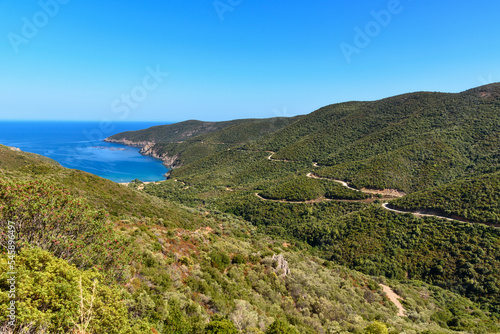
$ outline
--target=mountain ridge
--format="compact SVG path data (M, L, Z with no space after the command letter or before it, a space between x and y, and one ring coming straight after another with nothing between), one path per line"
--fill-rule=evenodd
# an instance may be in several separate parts
M91 332L172 333L181 328L184 333L211 333L212 328L228 328L230 333L276 333L276 327L287 333L373 333L373 327L381 333L495 333L500 327L500 279L499 268L500 230L486 225L388 211L384 206L420 210L422 206L468 217L472 221L499 221L498 199L500 174L498 86L485 86L460 94L420 93L374 102L355 102L328 106L306 116L234 122L222 128L195 122L169 127L168 140L187 138L183 142L148 143L144 148L161 158L176 156L171 177L163 182L144 184L137 180L125 186L80 171L64 169L49 159L0 146L0 222L22 220L16 227L24 249L19 255L19 289L29 292L30 302L18 310L27 322L52 317L45 323L53 333L72 332L71 316L78 315L78 305L88 300L99 279L94 319L90 323ZM58 284L63 284L70 298L45 292L59 289L51 281L39 283L37 277L55 277L47 268L57 268ZM399 199L387 198L381 188L406 189ZM0 253L0 266L7 268L7 256ZM47 312L37 309L39 302L48 305ZM57 301L57 306L47 303L46 295ZM30 263L46 263L51 265L32 267ZM6 307L5 298L0 299L0 307ZM203 133L191 132L191 125ZM58 306L68 306L63 314Z
M307 115L297 116L278 126L259 132L258 127L264 128L276 123L276 119L250 120L236 120L216 126L212 123L211 130L196 136L190 129L190 123L184 122L170 125L170 132L182 133L174 137L167 135L168 138L188 137L182 131L192 134L186 141L178 142L169 139L167 143L156 140L162 137L156 133L162 129L158 127L132 132L118 134L105 139L111 141L119 139L122 143L142 147L149 146L143 153L165 160L168 166L176 168L222 150L239 147L276 152L275 159L288 160L301 160L309 162L320 162L320 165L331 166L363 159L373 158L375 155L389 152L396 149L395 144L410 145L415 142L419 147L424 141L436 136L437 141L448 141L446 131L450 131L458 126L465 127L476 121L477 115L466 111L481 108L485 109L494 105L500 95L500 84L496 83L471 89L458 93L420 92L408 93L373 101L353 101L325 106ZM365 152L351 149L354 145L359 148L365 146ZM373 144L385 142L386 147L377 147ZM413 129L412 137L406 135L407 129ZM456 160L461 158L449 156L449 159ZM375 184L362 184L362 186L374 186ZM359 151L358 155L351 155L355 151ZM414 186L405 185L407 190ZM444 150L452 150L452 145ZM144 141L133 142L138 138ZM499 121L493 117L491 121Z

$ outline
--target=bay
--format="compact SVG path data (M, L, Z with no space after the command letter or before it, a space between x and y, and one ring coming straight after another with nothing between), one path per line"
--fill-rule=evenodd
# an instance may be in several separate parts
M65 167L82 170L116 182L129 182L136 179L146 182L165 180L164 174L169 171L158 159L141 155L139 149L118 144L102 142L103 139L119 132L144 129L156 125L169 124L164 122L115 122L108 124L97 122L43 121L0 121L0 144L18 148L24 151L39 154L55 160Z

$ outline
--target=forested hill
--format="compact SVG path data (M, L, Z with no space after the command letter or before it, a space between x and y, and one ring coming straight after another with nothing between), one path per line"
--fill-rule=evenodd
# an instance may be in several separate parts
M225 127L242 122L241 120L230 121L217 123L213 122L205 122L193 120L183 122L165 125L155 126L147 129L136 131L128 131L114 135L106 139L106 141L116 142L125 141L129 141L134 143L149 142L179 142L201 134L208 133L222 129Z
M131 333L241 334L390 333L495 333L500 329L497 319L476 302L452 292L420 282L388 279L366 275L314 256L300 242L292 244L289 240L267 236L239 217L205 207L188 207L149 195L132 184L126 187L80 171L65 169L52 160L33 154L15 151L0 144L0 227L14 226L16 233L15 273L11 272L13 259L7 252L7 232L0 233L0 271L7 274L0 275L0 333L107 333L112 334ZM7 310L12 305L8 292L12 292L11 275L15 275L15 290L17 294L15 327L10 325ZM148 186L173 185L173 180ZM394 302L395 298L401 298L402 302Z
M192 120L172 124L156 126L147 129L135 131L128 131L111 136L105 141L116 142L130 142L139 144L144 142L165 143L177 143L186 141L196 137L216 132L218 134L214 137L227 142L239 142L243 140L248 140L252 133L256 137L266 134L270 130L274 130L290 123L293 118L291 119L277 117L277 118L266 119L262 120L258 119L243 119L220 122L207 122ZM239 130L247 128L245 138L237 138L241 133ZM203 136L196 139L202 140L202 138L209 139L209 136ZM231 128L228 132L227 128Z
M320 167L317 171L320 176L343 179L358 187L395 188L410 192L450 182L473 171L478 175L500 170L500 98L500 84L496 83L476 88L457 94L425 92L410 93L372 102L350 102L326 106L310 114L289 119L283 118L263 120L239 120L221 123L204 123L192 121L112 136L110 139L124 139L136 142L144 141L155 143L143 152L163 159L172 167L178 167L231 148L241 148L252 151L274 151L273 159L310 163L317 162Z
M265 119L247 119L222 122L211 122L189 121L162 126L158 126L143 130L120 133L105 139L106 141L121 143L126 145L142 147L141 153L162 159L168 167L175 168L194 161L206 156L254 141L289 125L302 117L302 116L288 118L280 117Z
M167 134L155 128L136 133L127 139L144 141L143 153L153 154L178 166L167 181L147 184L135 180L126 187L80 171L66 169L47 158L21 152L0 145L0 227L13 223L17 233L16 288L23 303L17 310L19 322L13 333L40 330L52 333L122 333L243 333L267 334L284 333L498 333L500 328L500 229L488 225L389 211L386 206L413 212L426 209L483 223L499 223L500 157L499 83L456 94L414 93L372 102L351 102L328 106L306 116L206 124L194 121L166 126ZM5 332L9 285L6 275L0 276L0 333ZM0 270L9 271L5 232L0 234L0 243L5 248L0 257ZM398 188L380 191L362 188Z
M372 102L338 104L325 107L252 145L263 149L277 152L272 158L308 162L318 162L320 166L329 166L322 173L350 181L359 187L398 188L408 192L448 182L472 170L478 173L492 172L499 169L500 163L498 152L500 141L500 84L493 84L456 94L430 93L424 92L407 94Z

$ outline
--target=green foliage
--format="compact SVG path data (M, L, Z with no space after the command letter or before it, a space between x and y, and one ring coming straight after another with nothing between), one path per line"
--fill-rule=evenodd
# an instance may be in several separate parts
M392 203L401 207L437 210L475 220L498 222L498 183L500 131L499 106L500 85L494 84L459 94L413 93L373 102L352 102L325 107L311 114L292 119L248 120L217 123L191 121L114 137L153 142L152 152L169 158L177 168L171 172L171 179L157 184L124 187L82 172L66 170L38 156L22 154L0 147L0 177L2 184L1 219L23 218L30 239L22 235L19 243L28 251L32 240L59 256L85 267L76 255L85 250L85 256L106 262L106 237L89 233L106 225L105 218L97 209L105 209L119 225L120 235L143 257L133 258L123 275L127 293L123 298L133 324L130 331L148 333L154 323L157 333L243 332L311 333L377 333L398 332L435 333L461 331L482 333L499 331L497 318L500 313L499 231L488 227L392 213L380 208L380 202L362 201L368 196L335 183L331 179L347 180L354 188L394 188L415 193ZM69 242L81 228L82 247L67 250L44 241L45 226L52 227ZM408 317L401 319L377 282L390 285L401 298ZM66 320L66 304L53 312L54 319ZM33 184L33 179L46 181L50 192ZM83 283L88 297L92 279ZM286 261L279 264L274 254L281 254ZM81 195L90 200L79 207ZM261 200L255 193L277 201ZM35 292L44 288L33 282ZM88 218L89 227L81 223Z
M146 141L167 143L184 141L195 136L220 130L226 127L237 124L241 122L245 122L245 120L240 120L224 122L206 122L191 120L178 123L165 125L155 126L148 129L137 131L130 131L117 134L106 139L109 141L126 139L135 142L142 142Z
M85 172L63 168L53 160L35 154L20 152L15 152L5 147L0 145L0 181L5 182L30 181L40 182L46 181L59 188L64 188L73 196L78 198L82 197L87 199L89 205L94 209L103 209L112 217L117 217L123 219L140 219L147 218L153 221L162 221L170 227L174 226L195 227L202 223L202 219L192 215L186 210L157 198Z
M205 334L238 334L238 332L233 323L229 320L218 317L214 317L206 327L205 330Z
M409 191L443 183L464 175L471 169L482 172L500 169L500 160L498 155L500 118L498 112L499 84L481 87L482 92L470 91L458 94L422 93L407 94L373 102L351 102L324 107L283 129L263 138L252 146L278 152L272 158L296 161L317 161L321 165L337 166L335 178L351 180L357 187L397 188ZM484 98L485 94L493 98Z
M237 255L234 255L231 261L234 264L245 264L247 262L244 256L240 254L235 254Z
M143 130L126 132L111 136L106 140L114 142L124 142L128 144L132 142L155 142L150 150L158 156L174 157L169 166L178 167L202 158L257 139L282 128L300 118L300 116L291 118L248 119L220 122L187 121L168 125L158 126Z
M58 257L67 260L81 268L88 268L93 266L100 270L104 270L119 276L126 262L130 260L130 252L123 239L113 231L113 226L106 221L104 212L91 209L81 198L74 197L66 190L48 182L33 181L29 182L7 182L0 180L0 222L2 226L7 226L7 222L13 222L15 227L17 248L38 247L51 252ZM3 248L7 249L6 234L1 234L0 241Z
M116 288L109 287L104 284L102 275L92 271L81 271L61 259L56 258L48 252L37 248L22 250L15 258L16 272L15 276L16 292L16 308L17 324L19 328L24 324L33 324L37 327L44 326L51 333L69 333L72 329L85 328L88 333L130 333L132 327L128 317L126 309L121 301L122 292ZM8 294L11 285L7 281L10 272L6 253L0 255L0 310L0 325L6 322L7 308L10 301Z
M181 167L172 171L172 177L187 183L189 190L169 183L147 187L148 193L188 205L205 207L236 215L258 227L260 232L291 240L301 247L311 247L325 258L369 274L401 279L408 277L422 280L460 293L498 313L499 278L496 273L499 236L496 232L435 219L417 219L409 215L393 214L377 208L378 204L352 203L335 201L315 203L282 203L260 200L255 193L269 199L301 202L323 198L361 200L367 196L330 181L306 178L308 172L323 178L346 180L356 188L399 189L410 193L420 189L430 191L412 194L392 203L402 208L441 210L450 215L461 215L471 220L498 222L498 186L500 130L499 105L500 85L495 84L458 94L423 93L407 94L373 102L351 102L324 107L254 141L194 158ZM215 131L209 135L215 139L219 132ZM313 167L312 162L318 162L320 167Z
M411 210L419 210L423 209L432 210L444 215L452 217L455 216L462 217L471 221L495 224L500 224L500 173L496 173L460 180L428 190L414 193L390 203L399 208Z
M279 184L272 188L260 193L261 196L265 198L277 200L298 201L305 201L319 198L319 197L324 195L324 191L317 180L310 179L305 176L297 176L292 179Z
M402 279L406 277L425 281L461 294L488 307L493 311L500 312L500 275L494 268L500 266L499 258L495 254L500 254L500 230L478 224L474 225L466 223L444 221L433 218L419 219L409 215L401 215L390 213L384 210L373 207L369 210L329 223L330 235L324 234L320 242L325 256L336 262L372 275L383 275L387 277Z
M38 175L51 172L61 168L60 164L53 160L46 157L31 153L25 152L15 152L3 145L0 145L0 170L12 172L18 171L20 170L24 172L34 173Z
M321 244L321 237L331 229L325 221L329 221L335 217L339 217L365 208L368 205L361 203L337 202L336 201L313 203L309 204L301 203L297 204L285 203L279 203L268 201L263 201L255 196L248 195L233 196L230 198L221 199L217 207L224 211L241 217L259 227L261 231L277 236L290 238L291 237L304 241L313 246Z
M374 321L364 329L364 333L367 334L390 334L386 325L378 321Z
M262 192L259 193L262 197L275 200L298 201L305 201L324 198L333 199L360 200L365 199L369 196L359 191L351 190L333 181L321 179L317 179L305 176L298 176L294 175L286 180L268 188Z
M212 266L213 266L222 270L223 270L228 267L231 262L231 260L229 256L225 253L221 251L217 251L215 250L210 253L209 258L210 256Z
M299 333L296 329L291 326L286 322L280 319L276 319L267 330L265 333L268 334L299 334Z
M188 334L192 333L192 327L189 321L186 317L181 310L179 303L176 299L169 300L168 316L164 322L164 329L163 333L168 334Z

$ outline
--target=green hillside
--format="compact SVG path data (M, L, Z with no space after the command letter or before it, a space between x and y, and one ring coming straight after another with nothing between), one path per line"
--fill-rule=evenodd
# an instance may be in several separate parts
M277 152L274 158L297 161L318 162L320 166L332 166L329 171L342 178L353 182L359 186L384 187L398 188L407 191L422 189L428 186L443 184L463 175L472 169L480 172L498 170L500 166L498 151L500 124L499 102L500 84L494 84L458 94L428 93L412 93L372 102L360 102L328 106L308 115L303 119L257 142L253 146Z
M192 209L158 199L150 204L151 197L130 187L116 185L82 172L66 170L49 160L35 155L16 152L0 146L3 164L0 181L0 223L4 227L12 220L17 231L16 286L22 306L17 309L18 320L13 332L90 333L280 333L348 333L370 333L374 330L395 333L455 333L460 330L480 333L500 331L499 323L474 302L441 288L415 281L387 280L381 277L368 276L313 255L306 244L260 233L256 227L232 214L206 208ZM7 324L9 258L3 251L0 255L0 310L0 327L4 333L12 333ZM123 208L137 214L134 219L120 220L104 210L116 195L126 198L132 196L132 202ZM169 211L157 207L150 215L163 214L180 224L179 217L185 218L186 225L170 224L164 220L141 216L141 199L149 208L163 204ZM328 202L329 213L352 212L362 204ZM383 289L391 289L402 298L402 308L398 309ZM179 182L168 181L158 184L148 184L146 188L182 186ZM7 234L0 234L0 244L5 245ZM322 185L322 180L308 179Z
M105 141L119 142L129 145L145 146L144 142L153 143L144 153L163 159L168 166L174 168L193 162L199 159L258 139L290 124L301 118L301 117L286 118L280 117L268 119L248 119L225 122L210 122L189 121L169 125L153 127L148 129L122 133L109 137Z
M436 210L450 216L456 216L463 217L471 221L482 222L500 225L500 172L474 177L474 176L457 181L448 184L412 194L392 202L391 204L396 207L410 210L425 209Z
M289 119L283 118L264 120L238 120L210 127L210 133L199 134L188 126L192 121L112 136L111 138L126 139L137 143L141 141L152 141L156 143L149 151L161 157L167 157L171 166L178 167L193 163L200 159L237 147L252 151L275 151L273 159L310 163L317 162L320 167L316 172L321 176L343 179L359 187L384 188L394 188L410 192L444 184L467 175L472 169L478 174L495 172L500 169L500 156L498 150L500 143L500 114L498 110L500 102L500 84L492 84L461 93L453 94L423 92L406 94L372 102L350 102L327 106L307 115ZM187 140L178 141L182 133L194 134Z
M181 142L196 136L220 130L226 127L248 121L246 120L239 120L223 122L205 122L193 120L172 124L156 126L146 129L138 131L129 131L110 136L108 139L113 141L125 139L134 142L162 142L166 143Z
M56 185L66 187L74 196L82 196L88 199L94 208L103 209L113 216L123 219L140 219L145 218L155 220L162 220L167 224L174 226L189 226L195 223L192 219L188 219L185 212L173 207L170 203L162 201L155 197L134 191L127 187L82 171L63 168L55 161L35 154L22 152L15 152L4 146L0 146L0 180L20 180L27 181L32 180L52 182Z
M84 172L62 168L52 160L0 146L0 224L5 227L14 220L19 234L18 283L26 303L20 313L19 332L28 326L53 333L83 332L89 333L268 333L500 333L500 229L482 223L499 223L500 137L500 83L454 94L416 92L373 102L351 102L328 106L305 116L264 120L239 120L221 123L187 122L117 135L128 144L155 143L143 149L175 166L168 181L145 185L139 181L123 186ZM467 218L473 223L388 211L384 203L409 211L428 211ZM0 331L5 330L8 284L3 273L0 277ZM0 267L7 268L7 254L0 254ZM388 299L393 293L400 297L401 307ZM6 245L6 234L0 234L0 245ZM90 312L90 300L96 300Z
M203 141L209 143L231 143L229 144L244 143L250 141L272 132L289 124L301 117L286 118L278 117L267 119L244 119L221 122L205 122L192 120L173 124L157 126L142 130L124 132L111 136L106 140L128 140L134 142L175 143L191 140L195 141Z
M463 294L495 312L500 312L499 298L500 282L493 269L498 266L497 260L499 236L495 229L480 230L473 238L460 245L455 244L458 237L469 238L466 225L457 222L449 223L440 219L422 218L388 212L380 207L381 199L366 200L367 195L344 188L332 180L345 180L354 188L399 189L411 194L391 202L394 207L417 211L428 209L460 216L482 223L497 222L498 189L496 179L500 163L499 141L500 135L500 84L493 84L457 94L429 93L414 93L372 102L351 102L325 107L265 136L240 146L228 148L198 157L171 172L171 180L158 185L147 185L143 191L155 196L187 205L218 210L240 217L256 226L262 233L301 242L315 250L315 254L369 274L418 279ZM465 267L475 269L470 278L464 278ZM490 256L477 257L480 248ZM323 180L307 178L312 173ZM418 237L423 229L426 237ZM419 226L420 232L415 232L415 225Z

